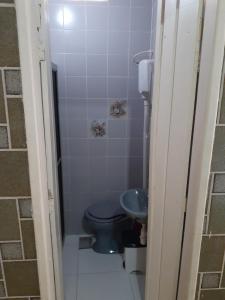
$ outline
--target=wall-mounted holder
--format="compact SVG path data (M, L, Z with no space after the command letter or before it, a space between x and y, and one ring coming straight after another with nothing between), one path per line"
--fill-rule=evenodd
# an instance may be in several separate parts
M126 115L127 112L126 111L125 107L127 103L126 101L116 101L112 103L110 107L110 114L111 116L119 118L120 117Z
M94 120L91 125L91 130L94 137L102 137L106 135L106 123L101 121L95 120Z

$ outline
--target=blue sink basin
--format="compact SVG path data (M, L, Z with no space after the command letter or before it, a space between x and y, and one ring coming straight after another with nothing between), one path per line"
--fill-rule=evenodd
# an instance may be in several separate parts
M120 199L120 205L127 215L133 218L138 219L142 221L146 219L148 214L148 197L145 191L141 189L131 189L121 194Z

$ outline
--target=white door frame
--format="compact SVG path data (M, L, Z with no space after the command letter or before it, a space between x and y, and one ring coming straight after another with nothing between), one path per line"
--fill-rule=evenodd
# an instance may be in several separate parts
M176 300L182 244L183 230L186 202L186 192L188 173L195 99L200 41L202 9L203 0L171 0L158 2L158 9L156 47L156 58L153 98L151 144L149 198L150 199L149 224L148 233L149 237L148 260L146 294L146 300Z
M222 75L222 69L224 57L225 37L225 1L221 0L207 0L205 3L204 27L202 41L202 46L198 89L195 124L194 131L193 140L192 157L190 171L190 178L187 203L186 226L185 225L183 248L180 275L180 281L177 300L190 299L194 299L195 294L201 245L207 193L215 131L218 105L220 94L220 87Z
M58 198L58 192L56 182L56 168L54 167L55 153L55 146L54 133L52 136L53 122L51 111L52 97L51 78L51 68L49 58L48 42L46 44L47 36L45 10L46 0L16 0L17 23L20 55L20 61L22 74L23 96L25 118L27 141L31 191L33 210L34 226L37 254L41 299L46 300L63 300L63 290L61 252L59 220L59 210L57 206ZM41 73L40 62L44 60L48 63L42 62L42 75ZM46 84L41 79L41 75L45 78Z
M155 74L153 100L153 116L151 133L150 188L150 198L151 204L148 241L149 241L148 253L146 287L146 300L174 300L177 286L180 259L183 219L185 208L185 199L184 194L188 163L187 155L190 151L191 125L190 119L193 115L194 103L193 99L195 88L198 60L199 34L199 25L202 0L158 0L157 33L155 59ZM24 104L32 198L34 214L34 221L41 295L42 300L62 300L62 288L59 282L59 277L55 277L54 262L55 255L52 250L49 196L48 190L49 186L49 167L45 156L55 157L53 152L46 153L40 74L39 61L43 54L39 37L36 27L40 17L37 8L38 3L46 4L47 0L16 0L20 54L22 74ZM179 75L185 65L185 78ZM194 282L190 282L187 287L193 289ZM57 236L54 239L55 249L57 249ZM182 95L182 90L189 90L188 94ZM176 144L179 149L178 154L174 148ZM179 159L179 165L173 166ZM46 95L51 92L46 88ZM56 293L56 285L60 291ZM173 220L176 212L177 219ZM193 257L198 258L195 252ZM182 106L179 105L182 98ZM48 127L51 128L51 120ZM183 126L175 126L179 123ZM171 178L177 180L171 182ZM184 300L192 298L181 298ZM60 271L60 262L58 266ZM178 136L181 140L180 144Z

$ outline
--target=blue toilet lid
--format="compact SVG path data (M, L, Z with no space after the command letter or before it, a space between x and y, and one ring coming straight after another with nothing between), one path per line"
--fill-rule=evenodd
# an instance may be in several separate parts
M90 215L95 218L102 219L112 219L125 216L124 212L120 206L119 202L115 201L109 201L105 200L107 201L99 202L90 206L87 210Z

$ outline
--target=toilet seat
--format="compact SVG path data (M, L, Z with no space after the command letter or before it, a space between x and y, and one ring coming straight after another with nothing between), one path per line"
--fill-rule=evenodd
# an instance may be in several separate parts
M95 222L102 223L110 223L117 222L126 217L126 216L120 206L116 201L105 201L103 202L99 202L88 207L86 211L85 212L86 217L91 220Z

